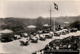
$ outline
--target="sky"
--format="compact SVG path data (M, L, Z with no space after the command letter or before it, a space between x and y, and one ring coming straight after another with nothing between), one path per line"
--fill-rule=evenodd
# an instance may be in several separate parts
M0 18L11 17L18 17L31 18L35 18L40 16L45 17L49 17L50 14L49 13L50 5L52 8L52 17L67 16L76 16L80 15L80 0L0 0ZM57 2L55 3L59 5L58 6L59 10L57 12L54 8L54 4L52 3Z

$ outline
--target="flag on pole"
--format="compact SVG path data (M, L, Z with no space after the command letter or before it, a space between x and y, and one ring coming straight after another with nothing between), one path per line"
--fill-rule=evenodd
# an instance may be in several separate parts
M54 1L54 9L58 11L58 6Z

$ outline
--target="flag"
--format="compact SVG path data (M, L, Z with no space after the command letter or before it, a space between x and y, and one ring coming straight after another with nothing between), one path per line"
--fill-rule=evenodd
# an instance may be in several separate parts
M58 6L55 2L54 5L54 9L58 11Z

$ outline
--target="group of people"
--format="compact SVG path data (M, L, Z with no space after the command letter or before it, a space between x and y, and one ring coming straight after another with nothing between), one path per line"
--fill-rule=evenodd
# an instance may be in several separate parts
M41 31L39 31L36 33L32 33L30 34L24 33L24 37L23 37L19 40L22 46L23 45L27 45L31 42L34 43L38 43L38 40L44 41L49 38L52 38L54 34L53 31L44 31L46 32L39 30Z
M64 35L68 33L69 33L68 29L64 29L59 31L54 32L50 30L40 30L36 32L38 33L33 32L35 33L26 34L28 33L23 33L24 35L22 36L25 36L21 38L20 41L21 45L27 45L31 42L34 43L38 43L38 40L45 41L47 39L49 39L53 37L53 36L57 36Z
M52 53L57 52L63 51L61 52L68 51L69 52L74 51L78 51L80 47L79 44L80 46L80 36L70 36L72 37L68 37L63 39L58 39L54 40L49 43L42 49L32 54L46 54L52 52Z
M61 50L64 51L67 50L67 51L76 51L77 50L78 51L80 47L79 45L80 45L80 36L70 36L63 39L56 39L51 41L51 42L49 42L43 49L39 50L39 51L35 52L33 54L46 54L50 52L60 51ZM58 31L56 33L58 33L58 34L63 34L64 35L65 32L67 33L69 33L69 32L76 32L77 30L74 29L74 30L68 31L68 30L65 30L66 31L61 33L60 31L63 31L63 30ZM60 33L59 32L60 32Z
M62 30L54 32L51 30L39 30L36 32L28 33L24 32L20 33L17 33L13 34L15 33L11 34L6 34L0 35L0 40L3 42L7 41L11 41L19 39L21 45L27 45L31 42L36 43L39 41L37 40L46 41L44 40L54 37L52 36L57 36L64 35L70 32L69 31L68 29L62 29Z

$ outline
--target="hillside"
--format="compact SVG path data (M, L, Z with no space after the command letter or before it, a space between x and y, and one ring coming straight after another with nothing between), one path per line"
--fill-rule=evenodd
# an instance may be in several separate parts
M24 24L26 28L27 25L33 25L40 24L44 24L48 23L49 24L50 23L50 19L48 18L42 18L44 17L40 18L42 17L34 19L24 18L17 18L13 17L9 17L7 18L3 18L5 19L0 18L0 25L8 24L6 22L6 21L10 22L9 21L13 22L11 21L15 22L13 21L18 21ZM80 21L80 16L74 16L76 17L73 16L71 17L55 17L56 22L62 25L65 23L63 22L70 22L71 23L77 20ZM54 16L52 19L52 24L54 21Z

